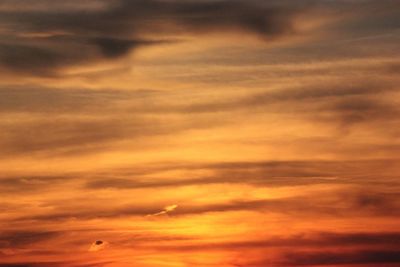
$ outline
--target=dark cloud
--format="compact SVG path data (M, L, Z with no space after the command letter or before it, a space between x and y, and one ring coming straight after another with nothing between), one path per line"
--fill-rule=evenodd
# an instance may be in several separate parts
M325 217L351 217L363 215L376 216L391 216L395 217L399 215L398 209L400 204L396 199L398 194L386 196L383 194L379 197L380 201L379 205L372 206L361 206L358 202L360 196L354 196L350 194L346 197L340 194L331 193L324 195L317 194L313 196L265 200L240 200L232 201L220 204L212 204L201 206L182 206L173 215L181 215L200 214L218 212L247 211L252 211L264 213L276 213L293 215L299 217L309 218L314 216ZM364 193L364 197L368 197L368 193Z
M397 122L400 115L400 110L397 104L393 100L393 94L398 92L398 87L393 83L384 84L384 82L378 83L371 80L369 84L357 81L346 86L346 80L339 83L330 85L317 83L307 86L302 86L295 88L282 89L278 91L263 92L239 98L217 100L206 103L196 103L174 107L170 107L168 111L172 111L192 114L207 113L205 114L235 112L251 112L274 113L290 115L306 120L311 120L335 126L343 133L347 133L359 125L367 126L370 129ZM389 130L386 134L390 134Z
M107 264L115 263L114 262L110 261L104 261L96 263L90 263L84 264L76 262L61 261L55 262L41 262L35 261L37 262L32 262L12 263L14 262L6 263L0 263L0 267L100 267L104 266Z
M218 173L213 176L204 177L188 178L176 180L166 179L160 179L156 181L150 181L139 177L137 178L99 178L92 181L88 181L86 187L92 189L104 189L108 188L119 189L133 189L144 188L167 187L200 185L215 184L238 183L274 186L301 185L307 184L332 183L332 181L329 181L329 176L320 176L322 173L291 173L291 175L282 173L270 173L266 170L254 171L232 171L234 170L224 173Z
M385 102L378 98L383 95L398 91L394 84L371 81L369 83L359 82L348 85L338 83L329 85L323 84L316 84L282 89L278 91L267 91L240 98L234 98L230 100L221 99L215 102L186 104L173 102L169 104L156 103L158 99L173 97L167 92L151 90L136 90L131 91L115 90L95 90L71 89L59 90L47 88L32 88L20 87L0 88L0 111L7 112L46 112L50 111L59 113L66 112L83 112L107 110L119 111L118 105L129 100L133 102L124 109L128 112L153 113L203 113L230 111L237 109L272 108L286 103L291 104L293 109L301 109L305 112L318 108L323 104L328 112L338 110L360 112L372 109L384 108ZM388 104L388 108L396 110ZM142 101L146 101L145 106Z
M368 123L381 120L391 121L396 120L400 114L400 110L395 104L390 101L386 101L378 99L369 98L361 97L351 97L353 98L342 99L333 104L330 108L337 114L340 122L345 125L352 125L356 123L366 122Z
M179 42L176 40L164 40L156 41L152 40L130 39L106 38L108 37L98 37L92 39L91 42L92 43L99 47L104 57L109 58L117 58L125 55L129 52L137 48L149 46L153 45L168 44Z
M94 38L86 40L80 37L71 37L25 38L20 37L4 42L0 42L0 65L5 71L9 71L39 75L54 76L60 68L71 65L92 63L99 61L103 58L114 58L123 55L136 48L152 44L153 42L138 40L122 40L110 38Z
M129 52L132 48L137 46L146 44L148 42L141 42L129 40L125 40L108 38L94 38L93 43L100 47L101 50L104 56L111 58L119 57Z
M349 129L360 124L375 129L398 121L400 109L391 101L390 94L397 92L397 88L393 84L361 83L349 85L318 85L304 86L254 94L247 96L230 99L210 100L204 103L189 99L189 104L177 102L175 96L167 92L151 91L93 90L69 89L58 90L46 88L32 88L20 87L0 88L0 113L7 114L26 112L44 115L36 120L24 121L5 121L0 124L2 129L0 145L4 146L0 155L35 153L72 154L83 150L87 153L103 150L114 141L140 138L175 133L190 129L208 128L230 122L223 114L230 112L261 112L265 113L294 114L302 118L335 125L344 133ZM170 121L163 115L182 114L181 122ZM395 129L381 132L385 136L400 134ZM210 113L221 113L210 120ZM392 146L379 149L389 151ZM161 100L166 98L171 99L169 103ZM25 138L28 131L32 138ZM46 116L51 111L52 117ZM332 144L333 140L327 140Z
M362 216L369 216L394 217L399 216L399 212L400 204L398 200L398 194L388 194L372 192L364 192L362 196L356 193L351 194L349 190L347 195L336 192L320 194L316 194L309 196L290 197L286 198L254 200L250 199L240 199L228 201L221 203L213 203L202 205L180 205L171 216L177 216L200 215L210 213L217 213L241 211L249 211L263 213L271 213L284 214L301 218L312 218L317 215L320 218L346 218ZM16 219L18 221L62 221L72 219L76 219L83 220L101 218L119 218L135 216L145 216L159 212L159 205L151 205L139 206L134 204L130 205L122 205L106 208L95 208L90 204L81 206L60 204L54 205L54 211L43 214L33 214L29 216L23 216ZM369 205L360 205L359 201L360 197L367 197L374 194L380 197L380 202L372 207ZM101 202L100 196L96 201Z
M298 253L290 253L285 256L287 260L282 261L282 266L293 266L334 265L364 264L375 264L396 263L400 263L400 250L397 249L393 250L386 250L378 249L376 250L361 250L350 252L340 252L328 251L324 252Z
M399 90L393 85L374 84L373 82L369 84L362 84L342 85L344 84L330 85L316 84L306 87L284 89L273 92L266 92L248 96L241 99L237 99L212 103L196 104L185 107L181 107L182 111L191 112L220 112L238 109L262 109L272 111L278 111L282 113L288 113L301 112L301 114L309 116L324 113L329 117L338 119L345 124L349 124L361 121L381 119L392 119L397 118L400 111L394 103L380 98L380 96Z
M400 206L400 202L399 200L400 194L393 192L379 192L372 190L366 192L362 192L344 193L342 197L351 199L350 206L355 210L359 210L378 215L387 216L398 216L397 210ZM397 187L392 185L394 189Z
M33 244L41 242L50 240L60 236L63 233L55 231L3 231L0 235L0 248L19 248L28 247Z
M90 12L85 12L86 18L82 17L83 13L77 12L55 12L51 10L44 12L33 12L25 15L21 18L18 14L8 14L8 18L12 21L15 16L22 21L30 24L25 26L38 30L64 30L68 32L83 34L95 34L104 37L110 37L121 34L147 33L150 29L159 32L168 24L177 23L179 27L204 30L209 31L230 28L242 28L246 30L268 34L285 32L291 19L290 14L295 11L292 5L263 4L258 1L184 1L178 0L170 1L148 0L122 0L115 1L106 9ZM169 26L171 31L176 31L173 26Z
M83 145L89 150L93 149L100 144L106 145L105 142L118 139L125 135L124 131L128 130L124 126L126 122L122 120L118 121L114 120L102 120L98 121L94 120L53 119L36 122L10 125L4 126L4 130L2 134L2 142L3 152L9 155L14 154L39 153L51 150L54 153L71 153L74 151L81 150ZM137 122L135 127L139 127L141 132L143 133L145 125L138 126ZM134 131L135 126L132 124L127 127ZM29 131L29 138L26 137Z
M142 90L129 90L106 89L92 90L72 88L62 89L54 89L46 87L24 86L5 86L0 88L0 114L7 115L18 113L25 113L41 115L47 115L51 113L53 116L60 115L70 115L71 118L76 115L87 115L104 118L114 115L120 117L129 114L131 117L136 115L159 114L165 114L165 110L169 109L167 105L156 104L158 100L170 97L168 93L150 89Z
M91 179L87 180L86 188L95 189L104 189L108 188L119 189L152 188L157 187L183 186L216 184L229 184L234 183L251 184L259 186L279 187L280 186L294 186L314 184L345 184L372 183L376 184L383 183L387 183L389 177L395 178L397 160L371 160L369 161L305 161L237 162L203 165L171 165L165 169L159 166L148 166L144 172L135 172L133 173L128 170L116 170L96 175ZM162 177L162 172L167 170L177 170L191 173L184 178L180 179L170 179ZM160 173L158 179L151 180L146 178L146 174L159 175L156 173ZM386 179L381 181L375 177L385 177ZM208 176L201 175L205 170L208 174ZM365 169L369 169L369 175L365 174Z
M156 104L158 100L169 95L152 90L125 91L121 90L95 90L69 89L61 90L42 88L11 87L0 89L0 113L5 116L12 116L19 113L26 113L39 115L34 119L26 121L17 119L4 120L0 123L2 128L0 144L2 148L1 154L8 156L12 154L20 155L25 154L73 154L77 152L91 153L95 151L103 150L114 141L137 139L160 135L167 135L191 129L211 128L222 123L220 118L210 119L202 114L189 117L184 116L179 120L169 120L162 116L169 105ZM160 116L146 116L150 114Z
M322 233L315 233L299 234L289 237L278 237L270 236L265 240L255 240L232 242L193 244L194 245L186 244L179 246L170 245L166 246L160 246L160 249L185 251L200 250L240 250L238 251L257 249L266 249L275 247L296 249L307 248L326 248L339 247L341 248L358 246L367 247L375 247L389 249L396 249L400 244L400 233L396 232L380 232L346 233L324 232Z
M41 176L29 175L25 175L10 177L0 177L0 189L3 194L14 194L19 192L23 192L26 194L30 193L39 192L43 190L48 188L57 186L65 181L69 181L77 177L76 176L65 174L63 175L55 176L45 175Z
M58 266L56 265L52 265L56 263L40 262L41 263L36 262L34 263L0 263L0 267L39 267L54 266Z
M95 209L87 207L80 207L80 210L76 207L69 208L64 206L63 211L54 210L54 212L50 212L46 214L40 215L24 216L21 220L46 221L50 221L54 222L67 220L74 219L82 220L100 218L118 218L132 216L145 216L149 214L153 214L159 211L159 207L154 206L150 207L139 206L121 207L110 209Z
M395 196L389 192L378 191L387 186L394 188L399 186L396 174L398 170L398 160L371 160L369 161L297 161L267 162L236 162L206 165L198 164L189 164L147 165L128 168L114 169L108 169L101 171L81 172L73 173L45 174L41 175L24 173L0 177L0 187L3 193L37 193L50 188L56 188L64 183L76 182L86 190L101 190L108 189L117 190L156 189L163 190L168 187L205 186L213 184L244 184L256 186L271 187L315 185L330 184L352 186L361 186L369 184L376 186L376 190L368 190L363 194L361 190L357 191L343 192L343 197L347 199L351 198L355 209L369 209L374 212L382 212L390 215L390 210L395 210ZM182 172L184 177L174 179L165 176L166 171ZM149 178L150 175L156 178Z
M146 100L156 93L151 90L146 91L140 90L134 91L110 90L96 90L72 89L54 89L39 87L24 87L6 87L0 88L0 113L17 113L22 112L44 114L50 113L55 114L98 114L102 112L108 115L111 111L118 112L118 105L125 100L140 101Z
M396 8L399 4L394 1L385 1L385 5L363 0L363 3L341 1L337 2L303 1L261 1L225 0L191 1L175 0L171 1L149 0L96 1L91 4L74 1L69 4L55 4L45 0L39 0L30 8L26 8L30 5L22 1L5 3L0 11L0 24L5 28L0 45L0 65L6 70L29 73L36 75L55 75L60 68L72 65L90 63L101 60L118 58L137 48L163 43L171 36L179 38L180 34L188 32L196 34L214 32L220 33L236 31L253 33L266 39L297 34L295 19L299 14L323 13L337 16L339 12L354 15L353 10L358 10L357 17L350 19L343 15L343 26L339 25L334 26L345 31L350 28L357 32L361 29L376 29L398 28ZM19 11L17 7L25 7Z
M57 90L46 88L0 88L0 112L22 112L26 111L43 113L50 111L58 113L70 112L74 113L79 112L125 112L141 114L160 114L171 113L194 114L224 112L231 112L237 110L262 110L266 112L297 113L304 115L321 114L338 120L345 124L351 124L357 122L383 120L392 120L397 118L400 111L395 104L384 97L399 91L393 83L371 81L367 83L359 81L347 85L338 82L330 85L322 84L316 84L259 93L240 98L224 99L202 103L194 102L190 104L177 103L173 101L169 104L158 104L156 100L172 96L165 92L146 91L98 90L89 91L76 89L64 90ZM125 109L118 108L120 103L125 103ZM133 101L128 106L126 100Z
M74 57L71 55L63 54L62 52L52 51L52 49L48 49L41 47L31 46L27 45L11 44L0 44L0 61L2 66L10 69L15 71L28 72L38 72L46 71L64 64L68 64L68 62L74 62Z
M395 75L399 73L400 71L400 63L393 63L386 66L386 71L389 73L387 74L391 74Z
M399 186L397 177L398 163L396 160L346 161L340 162L330 161L246 162L237 162L214 164L176 164L146 166L131 168L53 175L32 176L26 175L0 178L0 189L5 194L37 194L41 192L46 192L51 188L62 188L66 184L73 182L85 192L90 193L91 202L84 198L75 202L50 202L45 205L53 208L44 214L40 212L16 218L17 221L61 221L73 218L81 220L100 218L116 218L134 216L144 216L159 212L160 206L164 206L170 203L139 206L135 204L113 205L107 208L100 206L94 208L92 202L101 203L108 200L103 198L103 190L133 190L138 189L163 190L167 187L179 188L186 186L207 186L211 184L245 184L260 187L269 187L313 185L321 184L346 186L346 189L336 190L322 194L317 193L307 196L272 199L255 200L251 199L235 199L221 203L217 202L204 205L183 204L178 201L179 207L171 216L183 216L225 212L246 211L265 213L276 213L305 218L316 216L330 218L366 216L395 217L399 215L400 206L399 195L396 190ZM177 179L163 178L163 172L172 172L187 173L186 178ZM206 178L200 174L210 173ZM158 179L149 178L150 174ZM76 203L88 203L77 206ZM97 191L86 191L89 189Z
M184 117L179 121L171 122L159 117L143 117L136 114L116 113L113 117L107 114L94 116L70 116L66 117L62 116L54 116L40 117L36 120L28 121L10 121L1 123L2 131L0 134L2 150L0 156L21 155L25 155L40 156L45 157L51 155L75 155L78 153L90 154L96 151L102 151L113 146L115 141L130 141L142 139L144 144L149 138L162 135L166 136L192 129L210 128L218 124L218 119L211 121L199 116L197 120L190 120Z
M143 39L141 35L158 34L179 34L179 30L202 32L234 30L250 31L265 36L279 36L292 31L292 19L297 10L290 6L274 5L270 6L261 4L257 1L196 1L123 0L112 2L107 8L89 10L53 8L38 10L27 10L20 12L9 10L0 10L1 18L0 25L6 25L7 29L15 35L4 36L11 41L0 43L0 61L2 66L13 71L29 72L38 75L50 75L64 66L95 61L104 58L116 58L126 54L135 48L154 44L154 40ZM37 38L34 34L43 34L42 38Z

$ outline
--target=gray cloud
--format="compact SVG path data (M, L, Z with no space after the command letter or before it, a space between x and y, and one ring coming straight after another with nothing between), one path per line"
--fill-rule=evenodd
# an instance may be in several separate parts
M56 263L51 263L45 262L37 263L39 262L35 262L33 263L0 263L0 267L38 267L53 266L58 266L53 264L58 264Z
M35 87L21 86L19 87L4 87L0 88L0 113L4 114L25 112L29 113L44 114L52 113L53 114L94 114L104 113L104 115L112 113L116 113L122 109L118 105L129 100L133 102L132 105L142 101L147 101L158 94L155 90L136 90L131 91L115 90L109 89L105 90L66 89L54 89L42 87Z
M322 85L318 84L282 89L278 91L267 91L229 99L208 100L207 102L201 102L189 97L188 104L179 101L180 94L151 90L124 91L120 90L96 90L70 89L60 90L36 87L4 87L0 89L0 113L4 115L22 113L29 113L40 115L36 120L24 121L14 121L6 120L1 123L2 130L0 143L3 147L1 154L8 155L13 154L20 155L28 153L55 154L66 155L84 151L88 153L103 150L115 141L126 140L178 133L188 129L208 128L225 123L233 123L223 115L232 112L254 112L286 114L296 114L299 118L321 122L337 126L343 134L352 127L361 124L375 129L379 126L396 122L399 118L400 110L389 95L399 91L393 83L359 82L350 85ZM165 115L181 114L180 122L169 121ZM400 134L393 128L381 133L386 136ZM379 149L389 151L390 147L383 146ZM210 120L210 114L218 114L222 116L214 116ZM162 100L166 98L170 99L169 103ZM31 138L26 138L28 131ZM51 112L52 116L46 116Z
M36 192L40 192L43 190L53 186L56 186L66 181L69 181L75 178L76 180L76 176L69 175L51 176L44 176L26 175L24 176L4 177L0 177L0 189L3 194L9 194L22 193L27 194Z
M186 107L181 108L187 112L220 112L238 109L259 109L268 111L277 111L281 113L298 113L318 118L318 113L333 118L346 125L362 121L373 121L379 119L389 120L398 118L399 110L396 105L390 101L381 99L380 96L392 92L398 91L394 85L379 85L373 84L345 85L330 86L317 84L306 87L278 90L278 92L267 92L249 96L239 99L221 102L191 105Z
M123 113L105 114L100 114L93 116L59 116L41 116L34 120L24 121L7 121L0 123L3 130L0 134L2 150L0 156L15 156L28 154L45 157L51 155L75 155L78 153L90 154L96 151L102 151L113 146L118 141L131 141L140 139L144 141L156 136L166 136L179 133L191 129L198 129L214 127L219 123L218 117L211 121L199 115L196 121L188 118L183 118L178 121L168 121L155 116L151 117L144 117L137 114Z
M375 264L396 263L400 263L400 251L397 249L388 250L382 249L377 249L373 250L358 250L351 252L342 252L324 251L320 252L300 253L288 253L285 260L281 263L284 266L297 266L328 265L337 265L360 264ZM253 265L256 266L263 266L261 265Z
M43 241L47 241L55 238L60 236L62 232L52 231L5 231L0 234L0 248L17 248L26 247L39 242Z
M92 40L93 44L94 44L99 47L103 55L108 58L115 58L120 57L126 54L131 50L138 47L145 46L158 43L158 44L162 43L166 43L164 42L157 42L138 40L129 40L110 38L106 38L102 37L104 38L95 38Z
M366 161L297 161L265 162L236 162L206 165L198 164L188 164L148 165L90 172L50 174L36 175L25 174L0 177L0 188L5 192L35 192L39 190L74 180L80 181L85 189L99 190L104 189L124 190L171 187L192 186L197 186L213 184L245 184L270 187L312 185L317 184L341 184L354 185L373 184L377 186L398 186L396 179L398 160L368 160ZM185 178L175 179L163 177L165 171L176 171L187 173ZM379 204L379 195L373 194L366 199L360 198L359 203ZM149 179L148 174L158 178ZM208 175L204 176L205 171Z
M233 200L222 203L214 203L203 205L180 205L170 216L177 216L200 215L210 213L217 213L241 211L250 211L262 213L274 213L290 215L305 219L317 216L320 218L345 218L361 216L369 216L394 217L399 216L399 211L400 204L397 198L399 194L387 194L379 192L374 192L370 190L362 193L348 191L346 195L335 192L305 196L276 199L257 200L241 199ZM43 214L34 214L17 218L16 221L53 221L64 221L72 218L82 220L101 218L116 218L136 216L144 217L159 212L159 205L138 206L133 204L131 205L117 206L106 208L94 208L93 205L83 206L70 206L63 204L61 209L58 204L54 205L54 211ZM372 204L366 203L360 203L360 199L370 198L372 195L376 202Z
M156 34L162 35L174 33L178 35L182 28L185 31L203 32L233 30L249 31L264 36L279 36L292 31L292 18L299 11L290 5L264 5L257 1L196 1L123 0L112 2L107 8L88 10L54 8L50 4L49 9L16 11L12 9L0 10L1 17L0 25L5 25L8 32L15 32L5 36L9 41L0 43L0 58L1 66L12 71L28 72L38 75L51 75L64 66L123 56L135 48L155 44L154 40L142 39L142 35ZM35 37L35 34L43 34L41 38Z
M120 120L119 121L108 119L100 120L58 119L45 120L28 123L18 123L4 127L5 130L1 133L2 140L3 155L12 154L16 155L21 154L45 153L49 151L53 153L71 153L75 151L88 150L94 149L101 144L106 145L106 141L116 140L125 136L124 131L129 131L133 138L135 132L134 128L140 129L140 134L144 134L146 125L145 123L136 122L124 127L126 121ZM27 134L29 131L29 139ZM86 145L86 148L81 147Z
M151 0L127 0L83 2L73 1L68 4L55 4L45 0L39 0L32 6L23 1L12 2L8 0L0 6L0 24L4 29L0 46L0 65L6 70L41 75L56 75L58 70L65 66L88 63L120 57L137 48L163 43L172 35L179 38L181 33L190 32L196 34L215 32L239 31L251 33L269 39L284 36L289 36L297 33L294 21L299 14L325 14L336 16L343 14L341 23L333 25L327 30L343 32L346 39L346 32L362 34L373 34L383 29L398 29L398 1L385 1L385 4L377 4L373 1L354 2L344 1L278 1L236 0L230 1L226 0L190 1L175 0L171 1ZM316 53L315 47L311 50Z
M216 184L224 184L238 183L277 187L290 185L294 186L314 184L352 184L365 183L384 184L388 182L387 179L380 181L375 177L395 177L397 160L382 160L370 161L297 161L267 162L237 162L206 165L181 165L173 166L172 164L166 169L149 166L147 170L142 173L132 173L126 170L116 170L106 173L97 175L92 179L87 180L86 187L92 189L128 189L181 186ZM163 178L161 173L159 179L155 180L150 180L146 178L146 174L156 174L165 170L176 170L189 172L186 178L178 180ZM197 174L205 171L209 172L208 176L201 175ZM369 169L369 175L365 174L365 169Z
M400 233L396 232L350 232L346 233L324 232L311 232L307 233L300 233L296 235L288 237L279 237L269 236L267 240L254 240L231 242L204 243L199 245L195 244L192 245L188 244L181 246L176 246L168 244L167 246L160 246L159 249L168 250L188 251L211 250L237 250L239 251L257 249L265 249L277 247L294 249L308 248L312 248L349 247L359 246L366 247L376 247L385 248L389 250L393 249L400 245L399 236L400 238Z
M51 262L50 261L46 262L39 262L35 261L37 262L33 262L7 263L0 263L0 267L69 267L67 266L74 267L101 267L105 265L106 264L110 264L115 262L109 261L104 261L96 263L92 263L84 264L76 262L61 261Z

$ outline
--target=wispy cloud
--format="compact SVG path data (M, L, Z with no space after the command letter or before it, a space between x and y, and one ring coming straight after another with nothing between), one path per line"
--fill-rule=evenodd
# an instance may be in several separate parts
M155 216L166 215L172 212L177 208L178 208L178 205L174 204L175 205L170 205L165 207L162 211L152 214L146 216Z
M400 6L397 0L332 1L312 0L68 0L1 0L0 8L0 266L53 267L96 267L247 266L386 266L399 264L399 174L400 128L399 52Z

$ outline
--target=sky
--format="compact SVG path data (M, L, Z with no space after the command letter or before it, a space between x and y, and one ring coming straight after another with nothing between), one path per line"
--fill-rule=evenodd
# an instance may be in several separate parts
M400 265L400 48L400 1L396 0L55 0L0 0L0 267L291 267L296 266L387 267Z

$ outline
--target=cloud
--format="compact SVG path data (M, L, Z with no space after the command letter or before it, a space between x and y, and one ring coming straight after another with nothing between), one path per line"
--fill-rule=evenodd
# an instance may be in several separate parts
M75 88L63 89L54 89L46 87L34 86L4 86L0 88L0 113L7 114L19 113L42 114L46 114L50 112L55 115L76 114L101 114L105 116L111 113L123 112L125 110L119 106L129 100L132 106L140 106L140 108L136 113L142 109L141 102L150 100L164 95L154 90L149 89L145 90L117 90L113 89L91 90ZM125 112L134 112L133 108L129 106L131 109Z
M1 66L7 70L29 73L36 75L54 75L60 69L66 66L96 62L100 60L117 58L125 55L136 48L160 43L154 36L178 34L182 29L189 32L236 31L252 32L264 36L280 36L293 31L292 18L299 11L289 5L273 5L269 6L256 1L196 1L124 0L101 3L108 8L79 9L81 3L73 2L70 7L61 5L56 8L51 5L45 9L47 1L41 0L35 5L42 6L39 10L31 9L26 9L21 12L14 11L12 3L7 3L6 8L0 9L0 25L6 25L8 41L0 43L0 52ZM145 35L152 35L152 39L141 37ZM76 9L70 8L76 5Z
M396 232L347 232L343 233L331 232L309 232L305 233L298 233L289 237L277 236L268 236L268 238L256 240L217 242L197 244L172 245L162 246L158 247L162 249L184 251L198 251L205 250L209 251L216 250L228 250L232 251L237 250L241 251L246 250L264 249L277 248L295 250L304 248L313 249L325 249L334 247L347 248L360 247L369 248L377 247L384 248L390 251L396 248L400 243L399 239L400 233Z
M255 212L261 214L279 214L299 218L308 219L316 217L321 218L356 218L361 216L368 217L379 217L394 218L399 215L400 202L398 200L398 194L386 194L381 192L366 188L363 193L348 189L343 192L334 191L329 193L316 193L307 195L269 199L262 199L240 198L232 199L221 202L210 202L201 205L190 203L178 208L173 205L159 212L155 212L157 209L156 205L117 204L106 207L98 207L94 208L90 203L84 206L73 204L52 204L55 208L51 211L19 216L11 220L18 222L29 221L45 222L48 221L54 222L72 219L77 220L103 219L153 216L166 215L173 211L174 217L180 217L209 214L214 213L232 213L240 211L244 211ZM360 203L360 199L367 198L374 195L378 202L371 204ZM102 199L95 198L99 201Z
M47 154L68 155L79 153L91 153L103 150L118 141L140 138L149 139L155 136L166 136L188 130L214 127L222 122L220 118L211 119L199 114L195 119L184 116L177 118L165 118L165 105L159 105L164 108L159 109L157 104L146 104L155 103L168 95L152 90L125 91L121 90L96 90L90 91L82 89L60 90L41 87L8 87L0 89L0 115L11 118L0 122L2 130L0 134L2 150L0 156L21 155L31 154L47 156ZM28 131L30 137L26 138Z
M96 240L98 241L93 242L88 250L90 252L97 252L105 249L107 249L105 248L109 246L109 243L105 241L100 240Z
M92 153L105 150L119 141L170 135L193 129L208 129L226 124L236 123L229 114L233 112L246 115L255 112L259 114L274 114L295 116L302 120L313 121L337 128L337 133L344 135L361 126L368 130L376 130L386 126L387 130L380 132L383 146L377 148L390 152L393 145L385 147L387 138L398 135L398 131L391 125L398 121L400 110L391 97L399 91L393 82L364 82L358 81L347 85L337 82L328 85L319 82L273 90L266 89L256 93L249 93L245 96L232 97L228 96L214 100L198 101L195 94L184 102L179 100L180 94L151 90L147 92L143 90L129 91L117 90L51 89L43 87L4 87L0 89L0 115L12 115L19 119L11 120L3 120L0 124L2 130L0 142L3 148L0 155L19 155L34 154L73 155L77 153ZM331 146L337 142L337 135L324 140L326 144ZM20 113L36 115L34 120L23 120ZM315 140L301 140L298 144L307 142L311 143ZM362 147L356 147L357 151L372 144L367 144ZM32 138L26 138L27 128ZM52 116L47 116L50 111ZM339 145L334 149L340 149Z
M6 264L0 263L0 267L44 267L57 266L57 263L41 262L42 263L35 262L31 262L33 263L4 263Z
M75 177L70 175L50 176L41 176L27 175L24 177L20 176L0 177L0 189L3 194L12 194L24 192L26 194L35 192L39 192L46 188L52 187L56 187L61 183L65 182L67 180L71 180Z
M395 223L400 214L399 181L399 105L398 52L399 0L378 1L252 0L0 0L0 70L4 79L0 88L0 159L2 166L0 180L0 220L4 220L0 238L0 266L52 267L80 267L119 265L126 259L128 265L241 266L383 265L400 263L399 254L400 236ZM379 160L356 161L360 158L383 158ZM42 262L67 259L72 262ZM141 50L158 48L139 55ZM148 86L156 89L132 90ZM100 258L117 262L97 262Z
M331 251L321 252L299 253L287 253L286 258L282 263L283 266L306 266L317 265L321 266L330 265L334 265L341 266L339 265L360 264L377 264L396 263L400 263L400 255L399 250L388 250L379 249L375 250L358 250L350 252L337 252Z
M381 97L399 91L395 85L375 84L374 83L366 84L360 82L360 84L354 83L350 85L336 84L331 85L321 84L314 84L297 88L289 88L271 92L265 92L243 97L242 99L224 100L213 103L195 104L180 108L182 111L195 113L202 112L208 113L221 112L226 112L236 110L260 110L266 112L278 112L282 114L288 113L291 114L295 113L310 117L318 118L319 114L328 118L334 119L344 125L351 125L358 122L373 122L377 120L393 120L398 118L400 111L394 103Z
M178 206L179 205L173 204L175 205L170 205L165 207L162 211L152 214L146 216L155 216L166 215L174 211Z
M108 115L104 115L100 114L92 116L40 116L33 120L17 120L5 121L0 124L2 128L0 145L3 147L0 156L5 157L27 155L31 155L43 157L47 157L51 155L66 156L81 154L90 154L94 152L103 151L115 146L117 141L129 141L143 139L142 145L146 145L146 140L151 140L151 137L166 136L194 129L199 129L212 127L216 125L217 121L212 121L199 117L196 122L184 117L179 120L172 121L164 120L159 116L148 117L137 114L122 113L113 114L118 116L118 118ZM26 137L29 131L29 138Z
M106 265L107 264L111 264L115 262L110 261L105 261L97 263L93 263L83 264L78 262L64 261L52 261L44 262L36 261L34 262L22 262L12 263L14 262L8 263L0 263L0 267L102 267Z
M100 47L101 51L105 57L112 58L114 58L122 56L128 53L132 48L149 44L152 42L146 41L148 42L142 41L127 40L108 38L95 38L94 40L93 38L93 43Z
M49 231L43 230L45 231L3 231L0 235L0 248L22 248L31 246L33 244L54 239L60 236L63 232L53 231Z
M190 33L196 35L213 32L223 33L230 32L244 32L260 36L268 40L284 36L292 36L298 34L296 19L301 14L320 13L337 16L339 11L347 15L342 15L343 22L336 26L343 32L348 26L356 31L376 27L380 30L385 27L396 26L396 12L392 11L399 5L394 1L381 6L371 1L363 1L363 5L355 2L350 3L342 1L335 3L331 2L305 1L300 2L288 1L261 1L225 0L191 1L175 0L171 1L151 0L94 1L81 3L73 0L67 4L55 4L45 0L39 0L32 6L23 1L5 1L0 8L0 26L5 29L2 33L4 41L0 42L0 65L5 70L15 72L50 76L58 74L59 70L72 65L89 64L101 61L119 58L139 48L167 42L172 35L175 40ZM377 16L376 20L371 20L371 16ZM374 26L367 21L375 21ZM378 8L381 12L372 12ZM353 10L357 10L356 19ZM347 18L350 13L354 18ZM378 26L378 21L384 24Z
M395 177L397 160L376 160L354 161L311 161L273 161L239 162L229 162L209 164L170 164L167 166L144 166L142 171L132 172L128 169L116 169L96 176L96 179L87 180L86 188L93 189L131 189L188 186L197 185L222 184L247 184L259 186L279 187L282 186L295 186L315 184L344 184L364 182L376 181L375 176ZM163 171L174 171L189 172L184 178L176 179L167 178L150 180L146 178L146 175L155 175L162 176ZM369 170L369 175L362 174L365 170Z

